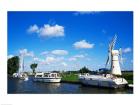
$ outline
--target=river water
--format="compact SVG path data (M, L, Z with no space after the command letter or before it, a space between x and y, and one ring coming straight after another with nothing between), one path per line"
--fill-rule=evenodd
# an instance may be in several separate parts
M99 88L95 87L83 86L80 84L63 83L47 83L37 82L33 82L31 76L28 81L21 80L14 78L8 77L8 94L132 94L133 92L133 90L131 89L115 89Z

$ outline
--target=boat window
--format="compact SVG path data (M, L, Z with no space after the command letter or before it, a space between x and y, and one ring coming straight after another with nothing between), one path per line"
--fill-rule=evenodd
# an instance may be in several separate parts
M55 77L58 75L54 74Z
M35 77L42 77L42 75L38 75Z
M57 77L60 77L59 73L58 75L57 73Z
M53 77L56 75L52 74L50 75Z
M44 77L49 77L49 74L48 73L44 73Z

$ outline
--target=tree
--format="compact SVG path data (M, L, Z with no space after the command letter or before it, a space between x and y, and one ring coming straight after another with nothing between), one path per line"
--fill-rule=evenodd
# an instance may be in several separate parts
M33 74L35 74L35 67L36 69L38 64L34 63L35 64L31 64L30 67L32 70Z
M8 59L8 68L7 66L8 70L8 74L10 75L14 75L12 74L15 73L18 71L19 67L19 57L18 56L14 56L14 57Z
M90 73L91 71L87 68L85 66L79 70L79 73Z
M99 74L110 74L111 72L109 69L105 68L100 68L99 70Z

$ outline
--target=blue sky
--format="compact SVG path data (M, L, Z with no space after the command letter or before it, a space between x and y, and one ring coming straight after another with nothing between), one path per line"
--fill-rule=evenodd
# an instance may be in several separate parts
M114 49L122 48L123 54L123 65L121 65L121 69L133 70L133 12L101 12L89 11L81 12L83 11L77 12L73 11L69 12L58 12L8 12L8 58L17 55L22 54L24 55L25 65L26 71L31 71L29 65L34 62L38 63L37 71L65 70L77 70L82 67L85 66L92 70L96 70L103 67L104 69L108 54L108 45L111 40L116 33L117 35L117 41Z

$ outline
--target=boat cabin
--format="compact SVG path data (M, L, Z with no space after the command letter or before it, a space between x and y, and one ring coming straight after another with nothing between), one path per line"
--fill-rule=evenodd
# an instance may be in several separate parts
M55 78L60 77L60 74L58 73L45 73L41 72L43 73L36 73L35 77L48 77L49 78L50 77Z

